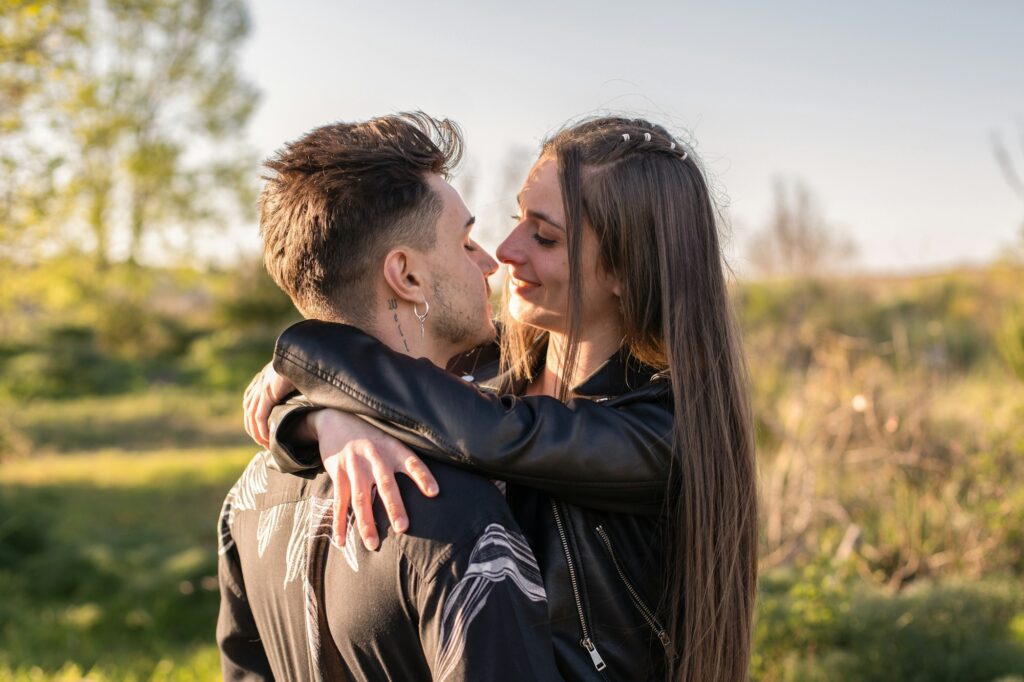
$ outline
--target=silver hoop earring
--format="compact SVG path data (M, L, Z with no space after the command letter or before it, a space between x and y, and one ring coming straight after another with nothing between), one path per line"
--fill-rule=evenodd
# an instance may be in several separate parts
M423 339L425 335L425 328L424 324L428 314L429 314L429 304L424 298L424 303L425 309L422 315L418 310L417 304L414 304L414 314L419 321L421 330L421 339Z

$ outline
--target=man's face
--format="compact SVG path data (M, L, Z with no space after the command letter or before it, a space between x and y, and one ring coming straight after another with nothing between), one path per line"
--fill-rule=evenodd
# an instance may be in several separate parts
M435 248L428 255L432 280L431 286L430 313L426 321L427 328L441 341L452 346L452 355L492 340L495 334L490 303L490 290L487 277L497 271L498 263L471 238L470 233L474 220L457 191L439 175L432 175L427 183L441 200L443 208L437 223L437 238Z

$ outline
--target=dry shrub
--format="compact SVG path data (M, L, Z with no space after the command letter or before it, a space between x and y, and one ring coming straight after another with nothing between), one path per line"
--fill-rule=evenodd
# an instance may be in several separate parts
M824 553L841 562L850 562L865 577L896 589L917 578L958 575L971 578L991 573L1023 572L1022 543L1024 539L1024 459L1024 386L1008 377L942 375L922 368L897 372L889 357L894 347L817 329L808 363L802 368L754 367L764 516L762 560L763 569L810 561ZM751 358L769 358L779 353L782 331L749 339Z

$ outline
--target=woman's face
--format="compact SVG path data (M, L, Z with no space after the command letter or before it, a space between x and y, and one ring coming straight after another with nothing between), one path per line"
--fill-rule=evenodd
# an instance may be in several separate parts
M496 251L497 258L509 267L509 313L520 323L563 334L568 332L569 270L564 211L558 177L557 161L553 156L545 155L540 158L530 170L518 197L519 210L515 227ZM590 224L584 221L581 248L581 282L583 290L581 328L584 334L595 325L619 321L618 282L599 266L597 238Z

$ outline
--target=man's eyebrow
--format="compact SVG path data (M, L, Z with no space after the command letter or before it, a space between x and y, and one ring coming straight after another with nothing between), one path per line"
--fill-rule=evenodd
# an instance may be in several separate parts
M545 213L531 209L526 209L524 212L526 216L532 219L545 222L564 232L565 228L559 223L555 221ZM522 195L521 193L516 196L518 206L522 208Z

